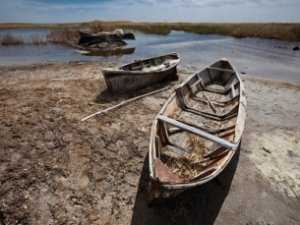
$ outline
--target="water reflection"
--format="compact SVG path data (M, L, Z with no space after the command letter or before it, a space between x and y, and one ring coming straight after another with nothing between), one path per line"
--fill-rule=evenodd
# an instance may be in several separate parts
M32 45L0 47L0 65L26 64L57 61L61 62L74 61L96 61L122 63L127 63L136 59L154 56L171 52L178 52L182 58L182 62L181 66L192 65L200 69L203 66L209 64L218 59L225 57L232 61L237 67L241 71L248 74L269 77L284 80L293 80L300 81L299 67L300 63L300 52L292 50L294 46L300 44L281 41L251 38L238 39L230 37L217 35L200 35L184 32L174 31L167 35L151 35L135 32L136 40L129 40L127 47L136 49L131 54L114 56L101 54L90 56L80 54L73 49L65 46L55 45L50 45L36 46ZM10 34L20 34L28 37L34 34L47 35L49 31L40 29L36 30L22 30L10 30ZM2 30L0 33L8 32Z

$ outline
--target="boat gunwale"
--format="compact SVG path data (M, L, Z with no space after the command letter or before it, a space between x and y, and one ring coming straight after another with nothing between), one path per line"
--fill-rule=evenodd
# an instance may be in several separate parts
M111 68L102 69L102 72L105 77L109 79L110 77L128 75L143 75L156 74L160 74L175 68L177 67L181 60L179 54L175 53L171 53L160 56L147 58L145 59L139 60L139 62L141 62L149 60L153 60L159 58L165 57L171 55L176 55L177 57L177 62L174 64L161 70L146 71L128 70L121 69L121 68L132 65L133 64L138 62L134 62L127 64L121 66L116 69L109 69Z
M166 183L159 182L161 187L167 190L180 190L193 187L204 184L218 176L227 166L231 161L236 152L240 145L246 117L244 114L243 124L239 124L243 127L238 138L236 135L233 143L234 147L232 149L228 148L229 151L224 162L220 166L212 167L210 168L216 170L209 175L202 178L194 177L195 180L187 183L174 184ZM159 118L158 119L159 115L163 115L170 102L175 100L178 101L176 94L175 91L168 99L155 118L152 125L150 134L149 157L149 163L150 177L152 180L156 180L154 169L155 169L154 160L157 159L156 154L157 148L152 144L155 144L155 137L157 133L157 126ZM216 61L216 62L205 67L200 71L195 73L189 77L182 83L177 87L180 88L185 85L192 79L200 73L204 71L210 67L214 64L221 61L227 61L232 68L237 79L238 79L240 87L239 88L239 107L236 119L236 125L238 125L238 121L239 117L242 116L241 111L243 107L245 112L246 105L246 99L244 87L243 82L237 69L226 59L222 57L222 59ZM238 126L235 126L235 135L237 132Z

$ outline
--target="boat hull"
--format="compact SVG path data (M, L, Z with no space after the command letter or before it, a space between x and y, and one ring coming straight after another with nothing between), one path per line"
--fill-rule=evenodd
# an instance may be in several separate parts
M162 70L155 70L146 72L144 71L133 71L121 69L117 70L103 70L103 73L107 87L112 93L122 93L130 91L134 91L140 89L166 81L172 81L178 79L177 72L177 65L179 62L179 58L177 63ZM126 65L120 68L126 68L137 63L143 63L144 61L151 60L151 57L150 59L138 61L131 64Z
M116 72L104 73L105 80L108 88L111 92L116 93L124 93L124 92L137 90L155 84L165 81L171 81L176 80L178 79L177 75L177 71L176 66L162 72L156 72L142 73L144 72L139 73L129 74L126 72Z
M135 48L133 47L127 48L129 47L116 47L112 48L82 48L77 50L77 52L83 55L92 56L99 56L106 57L118 55L124 55L133 54L135 50Z
M149 152L150 192L151 199L162 197L170 197L188 189L205 184L219 175L227 166L240 146L240 143L244 127L246 112L246 99L243 83L237 71L226 59L222 59L193 75L183 82L169 98L155 119L152 126L150 138ZM225 101L209 100L208 96L215 96L219 98L228 99ZM181 159L189 167L178 167ZM196 142L192 144L184 145L186 140L192 140ZM199 98L200 94L206 98ZM175 138L171 139L174 134ZM190 106L194 103L193 107Z

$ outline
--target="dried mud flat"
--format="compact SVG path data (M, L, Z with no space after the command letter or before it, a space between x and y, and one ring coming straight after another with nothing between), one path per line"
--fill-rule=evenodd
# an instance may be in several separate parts
M105 65L94 63L73 63L15 68L0 68L0 224L133 224L232 224L263 225L300 224L300 194L300 127L300 85L252 78L244 77L248 99L248 115L242 147L229 167L215 180L203 186L184 193L159 205L150 208L146 205L147 163L148 139L152 120L170 93L170 90L137 101L100 117L95 117L85 122L80 122L81 118L89 114L117 103L131 96L112 97L105 91L106 86L99 70ZM181 68L180 77L184 78L191 72Z

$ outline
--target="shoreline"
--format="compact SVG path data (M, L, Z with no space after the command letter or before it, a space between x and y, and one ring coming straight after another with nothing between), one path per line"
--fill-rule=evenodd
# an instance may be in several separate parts
M151 208L147 207L144 196L146 192L145 171L150 129L153 119L170 94L170 90L145 98L99 117L94 117L85 122L79 122L82 117L116 104L131 96L127 95L112 97L106 91L106 87L101 71L105 64L88 62L31 66L6 69L0 67L0 116L5 119L0 121L0 186L1 199L0 206L5 224L10 224L14 221L24 221L30 224L62 224L67 222L77 224L170 224L176 220L181 224L187 222L200 224L213 219L216 225L227 224L239 225L254 224L297 224L300 220L299 212L300 208L299 149L300 130L296 121L300 121L300 110L298 100L300 96L300 85L257 78L243 76L248 101L246 127L236 167L233 172L229 169L215 181L194 190L189 191L161 206ZM180 79L186 79L194 70L178 70Z

